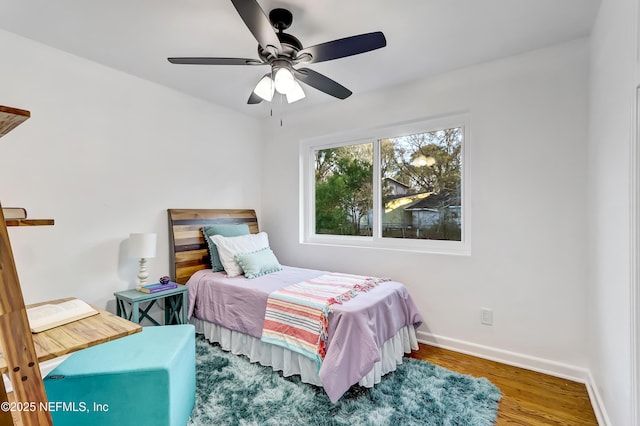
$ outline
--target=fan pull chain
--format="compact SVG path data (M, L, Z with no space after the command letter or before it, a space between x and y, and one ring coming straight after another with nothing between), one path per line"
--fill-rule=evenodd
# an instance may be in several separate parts
M279 100L280 108L280 127L283 127L283 110L284 112L283 101L284 95L281 95Z
M282 94L276 104L276 100L272 101L270 109L270 117L274 117L274 105L276 106L277 113L279 108L280 118L280 127L283 127L283 113L284 109L282 100L283 98Z

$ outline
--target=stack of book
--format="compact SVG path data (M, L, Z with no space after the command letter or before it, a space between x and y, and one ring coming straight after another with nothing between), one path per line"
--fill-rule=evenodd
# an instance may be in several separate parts
M154 293L168 290L177 288L177 283L173 282L170 282L166 284L157 283L143 286L139 288L138 287L138 291L145 293Z

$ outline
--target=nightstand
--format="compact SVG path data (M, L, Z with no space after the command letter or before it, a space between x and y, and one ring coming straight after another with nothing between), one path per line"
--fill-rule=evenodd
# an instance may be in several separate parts
M146 318L156 325L162 325L149 315L150 310L159 300L164 299L164 308L165 324L187 324L187 285L178 285L176 288L154 293L144 293L134 289L113 293L116 298L117 311L117 315L133 322L139 324L142 319ZM147 303L144 308L139 305Z

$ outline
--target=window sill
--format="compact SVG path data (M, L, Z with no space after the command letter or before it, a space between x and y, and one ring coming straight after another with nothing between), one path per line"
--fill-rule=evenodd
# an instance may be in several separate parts
M315 235L306 238L301 241L302 245L355 248L367 249L384 250L441 255L470 256L471 252L469 245L458 241L413 240L388 238L378 239L370 237L319 236Z

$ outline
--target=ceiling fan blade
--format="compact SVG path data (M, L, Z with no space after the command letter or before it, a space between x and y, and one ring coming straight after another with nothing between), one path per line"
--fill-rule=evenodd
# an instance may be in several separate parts
M173 57L168 59L169 62L175 64L182 64L205 65L266 65L261 61L256 59L238 58L223 58L201 57Z
M250 96L247 102L247 104L258 104L262 102L263 100L263 99L252 91Z
M296 78L308 85L339 99L345 99L353 93L348 89L331 79L319 73L307 68L302 68L297 70L294 70Z
M275 49L279 52L283 50L278 37L271 23L256 0L231 0L238 13L246 25L263 49L269 50L269 46Z
M367 52L373 50L381 48L386 46L386 38L382 32L373 32L344 38L301 49L296 56L299 58L306 54L312 55L310 60L302 60L306 63L315 63L337 59Z

